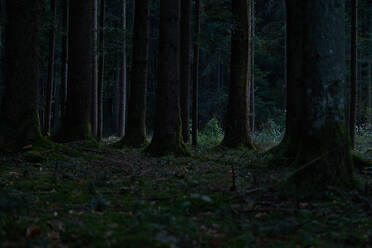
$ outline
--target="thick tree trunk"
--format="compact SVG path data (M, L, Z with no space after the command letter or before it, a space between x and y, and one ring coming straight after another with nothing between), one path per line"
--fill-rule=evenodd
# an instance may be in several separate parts
M94 38L94 18L92 14L95 4L95 0L74 0L70 2L70 17L69 40L69 59L67 104L66 115L62 123L61 129L57 136L58 140L71 141L88 139L92 138L91 120L92 112L92 95L94 68L94 53L95 49Z
M137 0L135 11L133 45L134 43L133 51L133 55L132 76L131 74L132 81L130 89L131 92L129 101L128 110L127 129L125 136L121 142L123 144L134 147L142 147L146 142L146 124L147 84L148 78L149 36L149 12L150 8L149 4L149 0Z
M48 69L48 76L46 93L45 114L45 120L43 132L45 136L46 135L51 133L52 119L52 108L54 96L53 92L54 92L54 70L55 48L55 37L56 15L56 2L55 0L51 0L50 3L50 14L52 18L53 22L53 23L50 28L49 35L49 46Z
M195 146L198 144L198 109L199 87L199 51L199 47L200 25L200 0L195 0L195 17L194 40L194 45L193 50L194 54L193 75L193 93L192 116L192 145Z
M61 119L63 120L65 116L66 112L67 94L67 90L68 68L68 44L69 22L69 1L71 0L62 0L62 6L63 10L62 17L62 27L63 31L62 40L62 44L61 65L61 77L60 92L61 114Z
M182 155L186 153L186 149L182 140L180 112L180 81L179 65L180 43L180 0L160 0L160 28L159 51L159 69L156 99L156 116L154 134L152 141L147 150L149 152L153 154L160 155L170 153L178 155Z
M234 27L232 35L231 54L231 62L229 100L225 126L225 135L221 145L228 147L237 147L242 145L251 148L253 148L251 137L251 133L249 121L249 110L250 106L249 102L250 96L250 37L251 33L250 26L250 0L232 0L232 10L234 21Z
M352 163L348 133L345 125L344 106L344 91L346 87L345 74L345 34L344 30L345 26L344 18L345 4L343 0L314 0L310 1L302 1L297 10L302 9L302 17L303 43L302 66L303 102L302 106L303 114L301 120L301 141L291 145L299 145L296 164L299 169L294 178L296 189L301 192L318 192L330 186L344 186L352 183ZM301 23L300 19L297 23Z
M98 4L97 0L92 0L94 1L93 6L92 13L91 11L93 23L92 37L93 41L93 48L92 53L93 51L92 60L93 58L92 83L92 114L91 118L92 126L92 131L93 135L97 137L98 127L98 72L98 45L97 47L98 41L98 14L97 16L98 8Z
M40 0L11 0L6 3L7 19L5 30L5 38L4 61L7 61L4 65L4 79L5 87L1 105L0 120L0 150L16 150L26 145L30 144L41 137L40 124L37 107L37 95L39 52L39 32L40 4Z
M124 33L122 48L122 50L120 54L121 59L120 76L120 93L119 114L119 134L121 138L125 135L126 113L126 103L127 81L127 75L126 48L126 0L122 0L122 5L121 26L122 30Z
M184 142L188 143L190 140L189 122L190 110L190 87L191 65L191 57L190 53L191 47L191 18L192 4L192 0L181 0L181 54L180 69L181 97L180 104L181 108L182 130L182 134Z
M353 149L355 146L355 136L356 114L357 94L358 84L357 67L358 69L357 62L357 46L358 38L357 40L358 34L357 27L358 23L357 18L358 20L358 0L351 0L351 8L352 12L351 21L352 21L351 26L351 69L350 90L351 88L350 103L350 111L349 124L351 143Z
M101 140L103 132L103 96L104 74L104 68L105 62L104 57L105 59L104 48L105 48L104 44L104 40L105 18L105 0L101 0L100 5L100 25L99 44L100 48L99 55L99 68L98 73L99 71L98 80L98 108L97 133L97 137L100 141Z

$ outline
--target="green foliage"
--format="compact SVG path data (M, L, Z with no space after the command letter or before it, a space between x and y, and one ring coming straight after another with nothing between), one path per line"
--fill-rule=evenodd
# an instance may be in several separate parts
M215 118L210 119L208 122L204 127L200 134L199 139L201 143L218 143L222 141L223 137L224 134L222 129L219 124L219 121Z
M254 139L255 143L256 143L263 147L268 148L272 147L278 144L282 139L284 135L284 131L282 127L276 123L273 119L269 119L267 123L263 125L262 124L261 130L255 133Z

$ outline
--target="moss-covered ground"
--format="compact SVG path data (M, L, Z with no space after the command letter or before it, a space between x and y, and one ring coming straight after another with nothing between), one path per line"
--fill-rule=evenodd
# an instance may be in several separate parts
M291 174L291 168L276 167L269 163L270 155L239 149L224 151L203 146L195 148L191 157L151 157L134 149L114 149L88 142L59 145L44 140L34 145L29 151L0 157L0 247L280 247L372 247L372 167L364 167L354 172L359 182L358 188L348 191L333 188L326 192L319 192L319 196L311 200L299 196L287 195L278 184ZM364 153L365 159L372 159L372 154Z

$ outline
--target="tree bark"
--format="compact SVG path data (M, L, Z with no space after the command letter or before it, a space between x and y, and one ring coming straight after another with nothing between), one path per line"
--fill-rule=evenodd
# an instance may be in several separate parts
M127 81L127 75L126 48L126 0L122 0L122 5L121 26L122 30L124 33L122 48L120 55L121 59L120 76L120 93L119 114L119 136L122 137L125 135L126 113L126 103Z
M358 20L358 0L351 0L351 8L352 12L351 21L351 62L350 67L351 65L351 74L350 87L351 91L350 100L350 108L349 127L351 143L352 148L355 149L355 135L356 115L356 111L358 82L357 69L357 58L358 48L357 50L358 34L357 27L358 23L357 18Z
M130 89L131 92L128 107L127 130L125 136L121 142L122 144L133 147L140 147L146 144L146 116L147 92L148 70L149 44L149 15L150 5L149 0L137 0L134 17L133 55L132 76L131 74L132 81Z
M250 52L251 28L250 21L250 0L232 0L232 9L234 24L231 41L231 62L229 98L228 108L226 116L225 129L225 135L221 145L231 148L241 146L245 146L250 148L254 148L251 138L251 133L249 121L249 112L250 106L249 102L250 98Z
M302 14L297 23L302 23L302 40L303 44L302 63L302 80L303 88L302 95L303 99L301 125L301 140L290 145L299 146L297 155L296 164L299 170L294 177L294 182L297 192L317 193L331 186L345 186L352 183L352 158L350 152L350 144L347 129L345 125L344 98L344 91L346 87L345 74L345 23L344 18L345 4L343 0L313 0L311 1L301 1L301 5L296 8L298 10L302 9Z
M370 124L372 123L371 119L372 117L371 111L372 109L372 76L372 62L370 61L369 60L368 67L368 119L367 123Z
M51 0L50 3L50 14L52 18L53 23L50 27L49 34L49 46L48 69L48 76L46 93L45 114L45 120L43 133L46 135L51 133L52 119L52 107L54 99L54 93L53 95L54 89L54 70L55 48L55 38L56 16L56 2L55 0Z
M251 17L250 15L251 21L251 52L250 56L251 60L251 88L252 108L252 135L254 138L255 130L256 115L255 96L255 74L254 76L255 70L254 66L255 64L255 59L254 55L255 51L255 41L254 43L255 37L255 0L251 0Z
M198 109L199 87L199 59L200 51L199 47L200 25L200 0L195 0L195 18L194 45L193 50L194 54L193 75L193 93L192 116L192 145L195 146L198 144Z
M154 135L152 140L147 150L150 154L161 155L169 153L178 155L182 155L186 154L186 149L182 139L181 129L180 108L180 76L179 69L180 41L180 0L160 0L160 28L159 51L159 70L156 97L156 111Z
M64 119L60 130L56 138L65 141L72 141L90 139L92 138L91 119L92 121L92 103L94 67L94 54L95 50L94 37L95 27L92 13L95 6L95 0L74 0L70 2L69 46L68 85L67 102L66 115Z
M93 23L92 37L93 41L93 48L92 53L93 51L92 60L93 58L92 83L92 112L91 121L92 131L93 135L97 137L98 131L98 76L98 45L97 47L98 41L98 17L97 13L98 11L98 4L97 0L92 0L94 1L93 6L92 13L91 11Z
M37 107L37 93L38 75L39 53L39 40L40 0L13 0L6 3L7 18L5 29L5 37L4 62L4 79L5 87L2 99L0 119L0 150L7 151L14 151L32 143L41 137L40 124Z
M97 137L100 141L102 139L103 129L103 95L104 75L105 57L104 50L105 46L104 45L104 41L105 19L105 0L100 0L100 23L99 28L100 26L99 41L99 50L100 48L99 54L98 83L98 108L97 133Z
M286 11L287 15L286 22L286 91L287 98L286 117L286 128L284 137L280 144L272 150L278 157L280 161L282 161L287 164L293 162L296 156L301 134L301 121L303 117L303 110L302 112L303 104L302 94L303 88L302 76L303 56L303 34L302 13L301 0L286 0Z
M191 58L190 54L191 44L191 20L192 0L181 0L181 59L180 63L181 69L180 68L181 97L180 104L181 108L182 130L182 134L184 142L188 143L190 140L189 122L190 110L190 86Z
M67 94L67 90L68 68L68 44L69 22L69 0L62 0L63 15L62 20L62 27L63 31L62 38L62 44L61 65L61 82L60 87L61 117L62 121L64 119L66 112Z

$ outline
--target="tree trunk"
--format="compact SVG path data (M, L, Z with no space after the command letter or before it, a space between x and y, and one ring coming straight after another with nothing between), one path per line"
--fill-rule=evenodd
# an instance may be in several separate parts
M98 5L97 0L94 0L92 12L93 28L92 33L93 31L93 48L92 53L93 51L92 60L93 58L92 83L92 114L91 118L92 126L92 131L93 135L97 137L98 131L98 76L98 48L97 44L98 38L98 14L97 16L98 9Z
M5 37L4 62L4 79L5 87L1 105L0 128L0 150L16 150L22 147L30 144L41 137L40 124L37 107L38 63L39 65L39 38L40 0L13 0L6 3L7 18L5 29Z
M99 55L99 68L98 73L99 71L98 80L98 111L97 136L99 140L101 140L103 132L103 96L104 74L104 68L105 62L104 57L105 59L104 48L105 48L104 44L104 40L105 18L105 0L101 0L100 5L100 31L99 46L100 50Z
M303 38L302 71L303 97L301 125L301 141L291 145L299 146L296 162L299 171L293 176L297 192L317 193L331 186L342 186L349 185L352 181L352 160L350 152L350 147L347 129L345 125L344 103L344 91L346 87L345 74L345 24L344 17L345 5L344 0L314 0L310 1L301 1L301 5L297 6L297 10L302 9L302 15L297 18L304 18L296 23L302 23Z
M56 2L55 0L51 0L50 3L50 15L52 18L52 24L49 31L49 46L48 69L48 76L46 93L45 114L45 122L43 131L44 135L50 134L51 132L52 120L52 108L54 96L53 92L54 86L54 70L55 48L55 38L56 16Z
M119 114L119 134L122 138L125 134L126 114L126 101L127 83L126 52L126 0L122 0L122 5L121 26L122 30L124 33L122 48L120 55L121 59L120 76L120 93Z
M180 104L181 108L182 130L182 134L184 142L188 143L190 140L189 122L190 110L190 86L191 58L190 54L191 44L191 22L192 0L181 0L181 54L180 69L181 97Z
M254 66L255 64L254 59L255 59L254 55L255 51L255 41L254 43L255 37L255 0L251 0L251 54L250 55L251 59L251 88L252 108L252 135L254 138L255 130L255 125L256 113L255 108L256 110L255 101L255 82L254 84L255 79L254 74L255 70Z
M192 145L195 146L198 144L198 112L199 78L199 47L200 25L200 0L195 0L195 16L194 45L193 50L194 54L193 75L193 93L192 116Z
M296 156L301 133L300 128L301 128L302 112L302 93L303 85L302 81L303 45L303 38L302 15L301 0L286 0L286 7L287 18L286 23L286 85L287 104L286 111L286 129L284 137L281 143L273 149L273 152L277 154L280 160L289 163L293 162Z
M250 148L254 148L252 143L250 126L249 121L249 116L250 82L250 40L251 33L250 26L250 0L232 0L232 11L235 25L232 33L231 54L231 62L229 100L225 126L225 135L221 145L228 147L237 147L242 145Z
M350 107L349 128L351 141L351 145L354 150L355 147L355 135L356 115L356 111L358 82L357 73L357 45L358 39L357 41L358 33L357 29L358 21L357 23L358 15L358 0L351 0L351 8L352 12L351 21L352 21L351 26L351 72L350 88L351 90L350 101Z
M372 67L372 62L370 61L369 60L368 67L368 119L367 123L370 124L372 124L371 120L372 114L371 116L372 100L372 95L371 97L372 91Z
M62 40L62 44L61 65L61 78L60 91L61 113L61 119L63 120L65 116L66 112L67 93L67 89L68 67L68 44L69 22L69 0L62 0L63 15L62 20L62 27L63 31Z
M168 153L182 155L186 153L186 149L182 139L181 129L180 108L180 75L179 71L180 37L180 0L160 0L160 27L159 50L159 69L156 99L156 116L154 134L152 141L147 150L151 154L162 155Z
M149 44L149 11L150 9L149 0L137 0L135 11L134 18L133 55L132 75L131 76L132 81L130 89L131 93L130 96L128 108L127 131L124 138L121 142L123 144L134 147L142 147L146 142L146 116L147 92L148 70Z
M66 115L62 123L61 129L57 136L58 139L66 141L72 141L90 139L92 138L91 120L92 112L92 95L94 68L94 54L95 50L94 37L95 27L92 13L95 6L95 0L74 0L70 2L70 17L69 40L69 58L67 106Z

